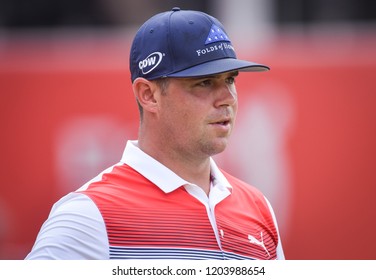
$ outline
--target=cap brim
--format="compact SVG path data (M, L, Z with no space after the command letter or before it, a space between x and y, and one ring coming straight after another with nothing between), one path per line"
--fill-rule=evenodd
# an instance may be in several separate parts
M222 59L211 61L194 66L187 69L166 75L166 77L196 77L213 75L237 70L241 72L258 72L271 70L268 66L248 61L231 58Z

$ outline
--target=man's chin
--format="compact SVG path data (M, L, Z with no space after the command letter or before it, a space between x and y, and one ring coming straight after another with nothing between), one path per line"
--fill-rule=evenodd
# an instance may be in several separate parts
M213 141L209 144L204 147L205 152L210 156L213 156L222 153L226 148L228 144L228 140L227 138L225 139L220 139Z

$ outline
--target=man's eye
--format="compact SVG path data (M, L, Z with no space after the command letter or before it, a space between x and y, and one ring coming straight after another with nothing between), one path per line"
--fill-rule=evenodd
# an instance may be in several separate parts
M235 77L230 77L226 79L228 84L234 84L235 82Z
M204 87L209 86L212 84L211 80L202 80L204 81L200 81L199 84L199 85Z

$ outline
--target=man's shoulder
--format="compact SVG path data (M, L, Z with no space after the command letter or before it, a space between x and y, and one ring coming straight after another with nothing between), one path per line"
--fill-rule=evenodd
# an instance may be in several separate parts
M128 190L132 189L137 186L147 185L151 183L146 179L142 175L126 164L120 163L108 168L89 181L76 191L76 193L81 193L86 195L92 198L98 196L102 197L115 196L121 192L125 192Z

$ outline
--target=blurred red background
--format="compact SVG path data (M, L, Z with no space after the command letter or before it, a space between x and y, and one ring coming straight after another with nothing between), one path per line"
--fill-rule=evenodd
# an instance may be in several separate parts
M376 144L376 37L360 36L351 39L338 37L292 38L282 36L273 40L268 48L253 54L243 51L237 56L271 65L272 71L265 73L241 74L237 81L240 106L236 129L228 150L217 158L221 166L263 190L273 203L279 221L286 259L376 259L376 224L375 220L376 206ZM26 39L10 41L0 47L0 147L1 151L0 220L0 259L23 259L30 250L41 225L46 218L53 203L66 193L76 189L103 169L119 160L126 141L137 137L138 111L133 97L128 69L129 41L113 37L93 39L69 38L32 40Z

